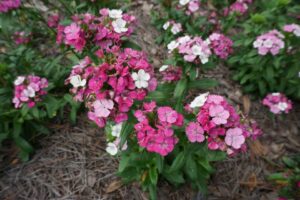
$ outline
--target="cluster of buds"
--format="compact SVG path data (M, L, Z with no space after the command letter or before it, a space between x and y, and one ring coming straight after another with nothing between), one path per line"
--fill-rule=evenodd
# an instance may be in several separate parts
M41 97L47 94L47 91L44 89L48 87L48 83L47 79L38 77L39 76L28 75L30 76L18 76L16 80L14 81L14 85L15 85L13 102L15 106L15 108L20 108L25 104L27 104L29 108L31 108L35 106L36 102L37 102L41 101Z

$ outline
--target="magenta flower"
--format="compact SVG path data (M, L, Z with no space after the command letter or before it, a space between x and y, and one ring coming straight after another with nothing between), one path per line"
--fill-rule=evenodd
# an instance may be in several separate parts
M157 109L158 117L161 122L166 122L171 124L176 122L178 115L177 117L177 112L170 107L161 107Z
M20 7L21 3L21 0L1 0L0 3L0 13L4 12L4 13L17 8Z

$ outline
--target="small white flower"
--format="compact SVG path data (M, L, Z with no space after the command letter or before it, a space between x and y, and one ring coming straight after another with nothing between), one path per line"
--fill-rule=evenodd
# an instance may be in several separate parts
M169 66L170 65L164 65L160 67L159 72L162 72L166 70Z
M129 31L128 30L128 28L126 28L126 21L120 18L118 18L118 19L112 22L112 26L113 26L115 32L120 33Z
M190 36L182 36L184 37L180 37L178 40L179 43L182 44L183 44L191 40Z
M180 5L182 5L183 6L189 3L191 1L189 0L181 0L179 1Z
M109 17L112 18L116 19L121 18L122 18L122 15L123 11L122 10L112 9L113 10L109 10Z
M140 69L137 74L135 71L132 75L131 74L133 80L135 81L135 86L138 88L147 88L149 84L148 83L149 79L150 81L150 74L145 72L143 69Z
M178 25L173 25L171 29L171 32L175 35L181 31L180 26Z
M170 24L170 22L168 21L163 25L163 29L166 30L169 28Z
M261 40L256 40L253 44L254 48L259 48L263 45L263 41Z
M206 64L209 60L207 56L205 55L200 55L199 57L201 61L202 64Z
M191 108L202 107L205 103L209 94L208 91L207 93L201 94L194 99L191 103L190 106Z
M278 109L282 110L280 111L284 111L288 108L288 104L285 102L281 102L277 104Z
M272 96L280 96L280 93L278 92L274 93L272 93Z
M268 39L264 41L263 44L266 48L271 48L273 45L273 41L269 39Z
M115 144L110 142L111 143L108 143L106 148L106 152L113 156L117 154L118 152L118 148Z
M27 89L23 90L23 93L25 97L30 97L31 98L35 97L35 91L32 87L28 86Z
M198 56L203 55L203 52L201 46L195 45L193 45L191 49L193 54L193 55Z
M300 37L300 27L298 28L297 28L292 32L298 37Z
M122 128L122 123L118 123L120 124L117 124L113 126L112 127L112 134L111 132L112 136L116 137L120 137L121 132Z
M167 46L167 47L169 51L170 52L171 52L179 46L179 43L175 41L170 42Z
M76 76L72 76L70 80L70 82L73 86L73 87L77 88L80 87L84 87L86 84L86 79L81 80L81 76L79 75L74 75Z
M24 76L18 76L16 80L14 81L14 85L18 86L19 85L20 85L24 82L25 78Z

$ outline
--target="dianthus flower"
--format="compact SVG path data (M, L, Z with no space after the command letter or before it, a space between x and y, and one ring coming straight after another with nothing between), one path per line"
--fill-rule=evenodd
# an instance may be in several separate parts
M285 46L285 44L283 40L284 36L278 31L277 30L273 30L257 37L253 44L254 48L257 48L260 55L265 55L269 53L273 54L271 55L277 55L279 52L281 48L282 50Z
M47 94L47 91L44 89L48 87L48 83L47 79L38 77L39 76L28 75L30 76L18 76L16 80L14 82L15 89L14 90L14 97L12 101L14 104L16 109L17 108L21 108L23 104L27 104L30 108L35 106L36 102L41 101L41 97Z
M167 106L163 107L156 107L156 102L152 102L148 103L144 103L142 109L135 111L134 115L138 121L138 122L134 127L137 136L138 142L140 146L146 148L146 150L150 152L154 152L160 154L161 156L165 156L172 152L174 148L178 141L178 139L174 133L173 126L181 127L183 124L183 116L171 108Z
M295 36L300 37L300 26L297 24L287 24L289 25L285 25L283 28L284 31L289 33L293 33Z
M131 35L133 31L132 25L135 21L135 17L127 14L123 14L122 10L109 9L105 8L99 11L100 16L96 16L88 13L85 14L75 15L72 18L72 23L68 26L64 27L63 31L60 30L62 29L61 25L58 26L57 41L59 43L63 42L68 45L72 46L78 51L82 51L84 47L88 44L92 45L96 44L103 51L111 52L115 47L120 47L122 38L126 37Z
M291 100L288 99L284 94L280 93L272 93L270 94L269 94L264 98L262 102L265 106L269 107L270 111L275 114L288 113L292 108L292 104Z
M78 101L85 101L86 105L89 110L88 117L100 127L104 127L106 123L107 119L112 119L117 123L127 120L127 112L129 111L135 100L143 100L147 94L147 92L155 90L157 84L152 67L149 63L144 53L128 48L127 48L117 54L111 54L108 61L98 65L93 64L89 58L87 57L74 67L69 77L66 81L66 85L70 83L73 86L70 92L75 95L74 99Z
M106 151L111 155L116 155L120 150L123 151L127 149L127 143L126 141L122 147L120 146L121 138L122 122L111 127L110 137L114 138L110 140L109 141L107 144Z
M168 44L168 48L170 53L174 51L176 49L178 50L179 54L183 55L184 60L188 62L200 63L204 64L208 62L211 55L212 54L209 46L209 42L207 41L203 41L201 37L196 37L192 38L188 36L183 36L173 41Z
M188 124L186 128L186 135L191 143L198 142L200 143L205 141L206 138L209 150L217 150L226 151L228 155L232 155L240 151L246 150L246 146L245 142L248 137L250 137L254 139L258 136L262 134L261 130L257 126L256 122L246 123L242 123L241 117L239 115L235 110L233 106L228 103L224 97L217 95L210 95L207 93L199 95L186 109L197 112L197 120Z
M18 8L21 4L21 0L1 0L0 3L0 13L3 12L7 12L13 9L14 9Z
M181 79L182 73L182 68L178 67L171 66L167 65L163 65L159 70L159 71L162 75L163 77L163 81L170 82L177 81Z
M168 21L163 25L163 29L166 30L170 29L171 33L174 35L178 34L178 33L182 32L182 25L180 23L176 23L174 20L170 20Z
M226 59L233 51L232 47L233 45L233 41L229 38L222 34L216 33L214 33L209 36L209 38L210 46L214 53L215 54L222 59Z
M230 7L225 9L225 15L228 15L230 13L237 13L241 15L245 14L247 11L250 3L251 5L252 1L253 0L237 0L237 1L230 5Z
M200 4L199 0L179 0L179 3L178 8L181 9L179 8L183 8L185 9L185 13L188 15L190 15L198 10L199 10Z
M52 14L54 15L50 15L47 20L47 22L48 26L52 28L56 28L58 26L60 18L59 14Z
M22 32L15 32L13 36L12 37L12 38L18 46L19 45L21 44L25 44L29 43L31 35L29 32L29 34L24 32L25 31L20 31Z

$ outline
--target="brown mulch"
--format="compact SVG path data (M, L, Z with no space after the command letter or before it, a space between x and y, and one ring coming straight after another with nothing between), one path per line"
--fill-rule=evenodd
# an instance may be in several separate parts
M85 116L81 116L75 128L67 124L62 126L58 125L54 127L55 133L41 140L41 147L29 162L15 165L13 160L10 168L0 165L0 169L6 169L1 172L0 183L0 199L8 200L15 199L37 200L44 199L66 199L70 200L103 199L145 200L149 198L137 184L123 186L116 174L118 161L105 152L106 141L102 130L91 125ZM257 121L265 133L257 142L249 142L249 151L245 153L216 164L216 171L209 184L209 191L208 200L269 200L276 199L276 193L271 183L267 181L267 175L281 169L280 157L299 152L300 144L300 103L295 103L293 112L282 118L271 119L267 110L257 101L250 101L248 96L242 94L240 87L230 79L230 72L226 67L220 66L214 70L208 72L203 76L217 79L221 83L212 92L227 96L232 102L246 112L249 116ZM134 6L130 9L139 21L136 35L134 39L147 53L153 64L157 68L162 65L163 60L167 57L166 47L156 45L154 41L159 34L150 24L149 11L156 8L148 1L134 1ZM204 199L201 193L192 190L188 185L178 188L171 187L168 183L161 181L158 187L159 200L188 200L193 199L200 200Z

